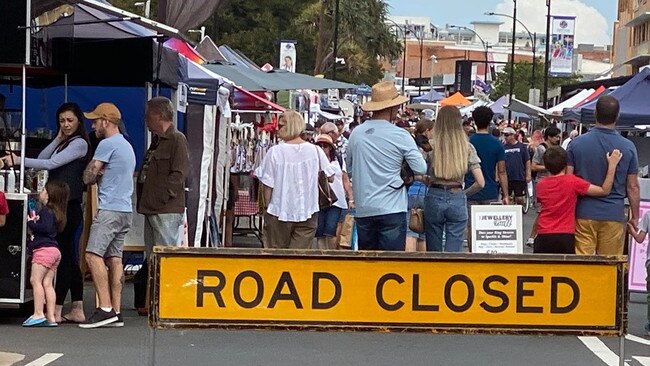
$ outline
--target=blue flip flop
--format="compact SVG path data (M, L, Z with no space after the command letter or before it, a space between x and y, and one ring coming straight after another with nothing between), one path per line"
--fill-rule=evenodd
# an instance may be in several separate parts
M56 322L52 322L46 321L39 324L34 326L38 327L58 327L58 323Z
M43 318L34 319L33 317L30 317L22 323L22 326L25 327L32 327L37 326L47 321L46 318L43 317Z

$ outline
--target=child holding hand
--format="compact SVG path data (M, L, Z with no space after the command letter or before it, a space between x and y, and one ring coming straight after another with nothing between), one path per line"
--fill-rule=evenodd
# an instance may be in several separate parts
M44 189L38 194L42 209L37 213L30 212L27 225L31 234L28 243L28 252L32 253L32 265L30 281L32 285L34 298L34 314L22 323L23 327L54 327L58 326L55 319L55 308L56 296L54 288L54 280L61 256L56 239L57 232L61 232L64 228L66 223L66 214L69 192L69 188L66 183L58 181L48 181ZM46 315L43 311L46 306Z
M628 230L631 236L639 243L643 243L646 238L647 233L650 231L650 211L646 211L638 226L634 223L628 223ZM650 337L650 255L649 253L645 264L647 273L646 281L647 287L647 295L648 293L647 302L648 306L647 321L645 326L645 330Z

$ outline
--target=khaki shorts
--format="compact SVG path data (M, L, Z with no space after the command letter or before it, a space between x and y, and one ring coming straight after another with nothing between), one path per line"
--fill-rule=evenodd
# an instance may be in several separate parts
M587 255L622 255L624 246L625 223L614 221L604 221L585 219L576 219L576 231L575 236L576 254Z
M98 210L91 226L86 252L95 254L101 257L106 258L117 257L122 258L124 239L131 227L132 219L132 213L128 212L122 212L106 210Z
M264 214L264 224L263 226L264 248L311 249L313 240L315 236L318 220L319 213L315 212L311 218L303 222L288 222L280 221L277 217L267 213Z

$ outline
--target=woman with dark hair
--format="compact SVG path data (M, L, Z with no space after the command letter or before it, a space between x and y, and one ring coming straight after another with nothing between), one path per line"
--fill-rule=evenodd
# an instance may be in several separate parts
M85 187L82 180L83 173L89 158L89 138L83 123L83 115L79 106L75 103L63 103L56 112L58 128L55 139L42 151L36 159L24 158L24 167L49 171L48 179L65 182L69 186L70 191L66 214L67 222L64 229L56 237L61 253L61 261L58 271L56 285L56 300L55 317L57 322L65 321L76 322L81 322L85 321L83 309L83 279L75 251L75 236L83 218L81 205L83 192ZM71 291L72 309L67 315L62 316L62 308L68 292ZM2 157L5 163L20 164L20 157L13 155Z
M432 132L434 125L433 119L423 118L416 123L414 137L419 150L428 164L430 163L429 158L429 154L432 149L430 144L430 140L433 136ZM415 182L408 188L408 212L416 208L424 209L424 202L427 191L426 180L426 176L415 176ZM409 229L410 221L410 215L407 215L407 231L405 247L405 251L409 252L422 251L426 251L426 238L424 233L416 233Z

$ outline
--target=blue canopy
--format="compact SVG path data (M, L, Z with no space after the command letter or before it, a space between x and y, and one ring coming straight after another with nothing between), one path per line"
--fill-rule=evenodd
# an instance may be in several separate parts
M648 96L650 93L650 68L645 68L626 83L613 91L609 94L617 99L620 104L620 114L619 119L616 124L617 127L627 128L631 128L637 125L646 125L650 124L650 103L648 103ZM566 109L563 114L565 118L573 116L582 123L587 123L592 124L596 122L594 115L597 99L584 105L577 109L568 111Z
M411 100L414 102L437 102L445 98L444 97L444 96L432 89L429 92L423 95L416 97L415 97Z

